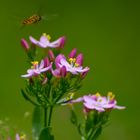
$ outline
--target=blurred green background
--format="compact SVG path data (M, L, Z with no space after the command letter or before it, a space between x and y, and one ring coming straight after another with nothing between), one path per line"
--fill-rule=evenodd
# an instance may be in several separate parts
M24 88L24 81L19 75L26 73L26 56L20 45L20 39L23 37L28 39L29 34L37 38L44 32L48 33L55 39L64 34L67 38L66 46L64 50L67 54L72 48L77 47L79 51L84 53L85 65L89 65L91 69L90 72L84 81L84 85L78 94L83 94L94 93L98 91L105 95L108 91L112 91L116 96L119 105L124 105L128 108L123 111L116 110L112 112L111 123L107 128L105 128L99 140L139 140L140 122L139 124L140 112L139 108L140 106L140 85L139 81L140 77L140 40L139 42L140 24L140 2L137 0L58 0L11 0L1 0L0 3L0 63L1 66L0 71L0 119L4 121L5 117L10 119L10 124L17 126L20 130L24 130L27 134L31 132L31 115L25 118L25 112L29 112L32 113L33 106L25 101L20 94L20 88ZM78 140L80 138L76 130L69 120L69 112L67 107L59 107L55 112L53 118L53 132L55 135L56 140ZM40 9L41 14L46 16L48 19L37 24L21 28L21 22L23 19L36 13ZM55 19L50 16L57 15Z

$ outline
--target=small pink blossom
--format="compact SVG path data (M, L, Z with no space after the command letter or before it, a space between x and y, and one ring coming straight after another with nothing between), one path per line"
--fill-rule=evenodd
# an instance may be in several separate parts
M65 37L63 36L57 39L56 41L50 42L50 38L51 39L49 35L47 35L44 33L40 38L40 40L39 41L34 38L31 36L29 38L32 43L42 48L49 48L47 47L54 48L62 48L64 45L65 41Z
M55 62L56 67L59 67L60 68L64 66L66 67L66 71L71 72L73 74L77 74L82 73L80 74L87 73L89 71L89 67L87 67L83 68L82 63L83 65L83 56L84 55L80 54L75 58L74 58L76 54L76 49L73 49L71 53L70 52L68 62L65 56L61 54L60 54L56 57Z
M117 102L114 98L114 96L110 91L107 97L103 96L99 95L101 94L91 95L86 95L75 100L71 101L71 103L81 102L82 101L84 105L86 111L87 110L96 110L100 112L103 112L107 110L108 109L125 109L125 107L123 106L119 106L118 107Z
M36 76L51 69L52 65L53 64L51 64L46 67L45 66L44 60L43 59L39 65L37 61L32 62L33 66L29 69L27 70L27 74L20 76L22 77L29 78L33 76Z

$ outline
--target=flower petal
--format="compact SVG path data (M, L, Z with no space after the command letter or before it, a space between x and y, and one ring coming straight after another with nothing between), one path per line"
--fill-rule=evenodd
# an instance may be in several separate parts
M29 37L30 41L34 44L37 44L38 42L36 39L31 36Z
M60 60L62 59L66 59L64 55L60 54L56 57L55 62L55 64L57 68L60 68L59 63L60 65Z
M29 73L30 74L21 75L21 77L25 78L29 78L33 76L33 74Z
M44 60L41 60L41 62L39 66L39 70L40 69L44 68Z
M44 68L40 70L40 72L44 72L47 71L52 68L52 64L51 62L50 66Z
M114 108L118 109L122 110L120 109L125 109L127 107L121 106L116 105Z
M50 43L49 42L49 47L54 48L60 47L61 43L61 38L57 39L57 40Z

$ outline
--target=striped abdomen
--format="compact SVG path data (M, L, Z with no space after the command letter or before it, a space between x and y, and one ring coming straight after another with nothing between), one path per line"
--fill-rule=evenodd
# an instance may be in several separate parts
M33 16L27 18L22 21L23 26L24 25L28 25L33 24L38 22L42 19L41 16L37 15L33 15Z

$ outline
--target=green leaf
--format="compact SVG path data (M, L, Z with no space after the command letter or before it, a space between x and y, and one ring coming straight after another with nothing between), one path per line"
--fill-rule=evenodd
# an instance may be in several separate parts
M54 136L50 134L50 128L44 128L41 132L40 137L39 135L39 140L54 140Z
M25 99L25 100L29 100L28 96L26 94L22 88L21 91L21 92L23 96Z
M43 118L43 109L42 111L41 107L37 107L37 105L34 109L33 115L32 118L32 128L33 140L37 140L43 127L43 120L42 122Z

